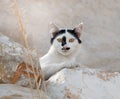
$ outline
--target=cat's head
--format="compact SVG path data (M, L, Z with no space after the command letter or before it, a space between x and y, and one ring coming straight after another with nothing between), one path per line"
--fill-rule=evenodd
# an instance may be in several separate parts
M80 45L81 41L80 39L83 26L83 23L81 23L76 27L73 29L59 29L55 24L51 23L50 22L50 26L51 40L52 47L53 45L54 47L60 54L64 55L68 55L75 51L76 51L76 50Z

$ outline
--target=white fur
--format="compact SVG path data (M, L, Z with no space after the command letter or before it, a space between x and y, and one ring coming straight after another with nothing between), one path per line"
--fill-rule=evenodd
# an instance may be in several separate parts
M70 34L68 33L64 33L66 34L63 34L59 36L54 40L53 45L57 51L63 55L71 55L69 54L74 53L77 48L78 46L79 48L78 44L79 46L77 39ZM60 49L62 49L61 42L60 44L57 40L58 38L62 38L64 36L68 37L66 39L67 44L64 46L70 47L70 50L66 51L66 52ZM74 42L70 43L69 40L71 38L75 39Z
M44 78L47 79L54 74L64 68L68 68L78 66L77 62L76 61L76 56L77 56L80 45L75 37L74 37L70 34L69 33L65 33L65 34L60 35L54 39L53 43L49 50L47 54L40 58L40 62L41 66L42 69L44 74ZM67 43L66 46L71 48L69 49L71 50L66 51L60 50L62 49L61 42L60 44L57 40L57 38L59 38L63 37L64 36L68 37L66 39ZM73 43L72 41L72 43L68 41L70 38L74 38L75 39Z

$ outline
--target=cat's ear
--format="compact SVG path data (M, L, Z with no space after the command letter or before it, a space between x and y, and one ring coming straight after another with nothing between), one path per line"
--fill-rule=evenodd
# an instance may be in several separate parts
M76 31L74 32L78 34L76 35L80 38L82 32L83 26L83 22L82 22L74 29Z
M50 22L49 25L49 32L51 36L52 39L55 35L59 30L59 29L54 23Z

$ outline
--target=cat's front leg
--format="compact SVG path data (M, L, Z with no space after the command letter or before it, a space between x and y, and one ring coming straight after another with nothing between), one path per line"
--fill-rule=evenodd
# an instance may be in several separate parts
M47 64L41 64L41 68L42 68L45 80L46 80L56 73L58 72L67 66L66 63L62 63L64 62L61 63L57 64L59 63Z

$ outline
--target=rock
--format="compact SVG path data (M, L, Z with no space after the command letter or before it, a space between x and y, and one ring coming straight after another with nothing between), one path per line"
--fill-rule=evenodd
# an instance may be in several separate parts
M46 86L47 92L49 96L53 99L120 99L120 93L119 95L120 89L119 85L120 83L120 73L116 72L113 73L105 72L99 70L83 68L78 68L76 69L64 69L59 72L53 76L47 81Z
M18 85L27 86L29 85L27 77L27 71L28 71L33 73L31 67L32 69L32 66L28 64L31 64L30 59L28 55L30 55L33 61L33 65L35 69L36 67L36 75L38 74L39 76L40 72L40 70L39 66L40 68L38 61L38 57L35 51L25 49L23 46L15 42L9 38L1 34L0 35L0 83L17 83ZM26 63L30 68L31 69L27 68L26 68Z
M30 88L27 88L14 85L10 84L0 84L0 99L33 99L32 96L32 94ZM33 90L34 99L50 99L44 92L40 91L41 98L39 98L39 96L37 92L37 90Z

